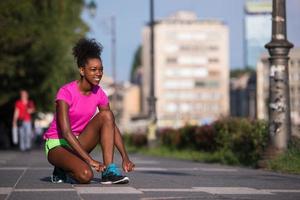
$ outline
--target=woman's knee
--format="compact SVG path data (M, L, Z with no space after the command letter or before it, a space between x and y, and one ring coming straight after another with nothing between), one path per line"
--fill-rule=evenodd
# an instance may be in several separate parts
M98 113L98 117L99 117L101 121L106 122L114 122L114 116L112 112L113 111L107 110L103 110Z
M78 172L77 173L75 176L76 176L77 181L79 181L79 183L85 184L90 182L91 181L93 177L93 173L91 169L89 167L85 167L87 168L82 169Z

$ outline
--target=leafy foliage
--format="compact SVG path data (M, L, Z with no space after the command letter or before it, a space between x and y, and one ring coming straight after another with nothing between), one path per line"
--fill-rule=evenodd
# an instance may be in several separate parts
M198 126L186 126L179 129L163 129L158 132L158 136L160 144L160 148L165 148L170 150L172 152L180 151L185 152L199 152L194 154L200 156L199 158L193 156L193 160L200 160L208 162L217 162L225 164L239 164L249 166L255 166L261 157L268 142L268 137L267 124L265 121L255 120L250 120L243 118L223 118L210 125ZM137 140L136 136L133 134L128 136L129 145L141 146L145 146L146 143L140 144L142 143L132 142ZM169 155L166 150L164 149L164 152Z
M40 110L49 110L53 109L53 102L54 96L59 86L72 79L76 76L76 69L71 53L71 49L74 43L87 32L87 27L80 18L81 10L84 4L83 0L11 0L9 1L0 1L0 30L1 34L0 41L0 77L1 81L0 90L0 106L6 105L17 97L20 89L27 89Z
M288 148L288 149L284 154L280 155L269 162L269 164L268 168L272 170L283 172L287 172L291 173L300 174L300 139L295 137L293 137L290 142Z
M244 74L254 74L256 73L254 69L252 68L248 68L244 69L234 69L230 71L230 76L231 78L235 78L239 77Z
M140 80L138 79L140 78L138 72L138 71L142 64L141 56L142 52L142 48L140 45L135 52L132 65L131 70L130 79L132 83L139 83Z

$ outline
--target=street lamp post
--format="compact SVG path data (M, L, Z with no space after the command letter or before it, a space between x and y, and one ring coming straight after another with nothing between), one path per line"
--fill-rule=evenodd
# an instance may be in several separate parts
M116 20L114 15L111 15L110 19L109 20L109 33L111 37L111 61L112 71L113 85L112 104L112 108L115 113L117 113L117 86L116 67ZM92 0L87 5L87 7L92 17L94 17L96 14L97 4Z
M154 0L150 0L150 93L148 99L149 109L148 114L150 121L149 127L148 128L148 132L147 136L149 145L150 147L155 146L156 136L156 123L157 119L156 114L156 100L157 100L155 96L155 44L155 37L154 28L155 24L154 17Z
M270 56L269 61L270 61L269 92L269 134L271 138L271 147L272 149L280 152L286 149L291 132L290 108L289 93L288 61L289 50L294 46L287 40L286 27L286 15L285 0L273 0L272 25L272 37L271 42L265 45L269 52Z
M151 120L155 123L156 123L156 106L155 87L155 55L154 57L155 50L154 39L155 41L154 24L155 26L154 17L154 0L150 0L150 92L148 100L149 106L149 115Z
M112 69L113 83L114 93L113 91L112 102L114 111L117 112L117 83L116 66L116 28L116 22L115 17L113 14L110 19L110 25L111 43L111 61Z

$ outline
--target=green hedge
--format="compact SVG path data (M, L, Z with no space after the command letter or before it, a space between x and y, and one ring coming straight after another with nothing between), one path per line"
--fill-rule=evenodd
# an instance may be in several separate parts
M162 129L157 132L158 140L159 144L163 147L167 147L171 150L186 150L206 152L210 155L214 155L214 159L218 162L230 164L240 164L248 166L255 166L257 162L261 157L264 149L268 143L267 124L266 122L257 120L250 120L242 118L226 118L219 120L210 125L198 126L186 126L179 129ZM141 147L146 146L147 142L147 138L145 134L131 134L127 136L127 143L134 146Z
M217 150L225 150L233 152L233 153L239 162L244 165L256 165L257 161L261 158L264 150L268 143L268 126L266 122L258 120L252 120L237 118L229 118L218 121L213 124L216 134L216 146Z

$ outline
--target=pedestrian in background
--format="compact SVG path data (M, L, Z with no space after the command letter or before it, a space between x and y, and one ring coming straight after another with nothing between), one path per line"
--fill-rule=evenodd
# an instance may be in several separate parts
M13 142L16 143L19 139L19 147L21 151L23 151L30 150L32 146L32 142L33 134L32 129L31 114L35 112L35 106L32 100L29 99L29 96L27 91L25 90L21 90L20 93L20 99L16 101L15 106L13 118L13 122L12 126L15 131L17 128L18 137L15 136L17 135L13 135Z
M114 147L116 146L122 157L122 165L124 172L133 171L134 165L129 159L119 130L115 123L114 116L110 108L108 98L99 84L103 74L103 67L101 57L102 45L92 39L80 39L73 49L73 54L77 62L80 78L64 85L60 88L56 96L56 114L49 128L44 134L46 154L49 162L55 166L50 180L55 183L66 182L68 175L80 183L89 183L93 177L93 173L92 169L102 173L101 184L112 184L129 183L129 177L123 176L114 161ZM103 163L96 160L89 154L99 143L102 149Z

